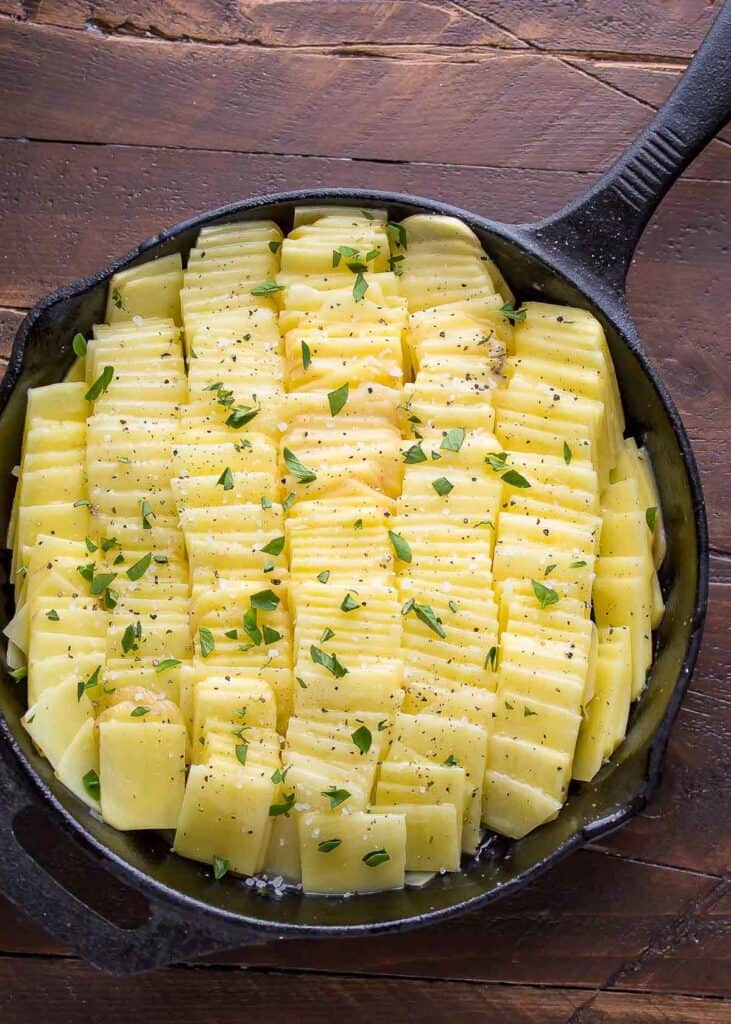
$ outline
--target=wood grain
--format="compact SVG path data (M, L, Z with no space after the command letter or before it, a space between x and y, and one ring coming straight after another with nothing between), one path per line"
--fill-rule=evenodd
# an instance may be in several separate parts
M535 47L555 51L590 51L604 55L624 54L684 59L691 56L715 17L715 7L704 0L649 0L639 5L628 0L573 0L536 4L534 0L464 0L460 3L392 0L263 0L233 5L217 0L179 0L153 5L141 0L97 0L92 6L82 0L43 0L38 4L2 3L0 9L31 21L80 29L95 28L109 33L148 34L163 39L231 44L242 43L271 46L418 45Z
M0 135L71 141L330 156L395 161L433 161L435 154L450 163L586 171L601 169L626 146L648 120L651 108L565 61L536 52L491 51L478 60L462 62L427 54L380 56L296 53L258 47L213 47L196 44L179 45L126 36L111 37L6 20L0 23L0 83L7 102L0 109ZM730 153L716 141L698 164L702 168L719 160L727 169Z
M529 220L548 214L581 191L615 158L671 90L720 6L703 0L291 0L113 0L0 0L0 234L0 361L5 360L23 309L52 288L98 267L164 226L204 209L253 194L302 186L351 185L424 193L503 220ZM681 409L701 465L716 551L709 621L697 671L673 731L663 781L653 804L617 834L575 855L528 889L487 909L424 931L352 941L274 943L130 981L105 978L71 957L0 899L0 1021L23 1024L42 1016L56 1024L97 1024L137 1015L154 1024L182 1016L192 1024L240 1011L265 1023L298 1018L307 1024L344 1009L352 1021L488 1021L498 1024L729 1024L731 905L728 877L731 854L731 707L727 695L731 601L731 528L728 515L729 392L723 326L731 313L727 267L731 214L731 134L729 130L700 157L666 199L641 243L629 280L629 302L641 336Z

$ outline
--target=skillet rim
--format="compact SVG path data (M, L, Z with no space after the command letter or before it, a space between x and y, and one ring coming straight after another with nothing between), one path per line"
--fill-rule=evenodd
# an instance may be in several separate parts
M694 510L697 554L697 579L688 639L681 666L664 713L648 745L643 785L628 803L573 833L571 837L529 868L485 893L459 900L448 906L393 920L347 924L305 924L269 921L212 905L158 881L117 854L92 835L77 816L64 808L24 754L4 716L0 713L0 733L36 791L53 810L64 830L86 849L101 856L107 869L155 903L172 904L176 909L209 917L213 925L219 922L289 938L355 936L408 930L432 924L489 904L526 886L578 849L620 827L646 806L659 784L670 732L697 661L707 609L709 576L709 541L704 497L697 465L685 427L670 395L641 344L621 293L613 293L584 266L547 251L533 233L534 224L514 225L486 218L447 203L407 193L351 188L297 189L261 195L214 208L178 223L150 237L102 269L54 290L31 307L16 331L7 368L0 384L0 416L4 412L22 371L27 339L38 318L57 303L82 295L156 247L175 240L181 234L214 221L276 204L338 200L375 205L400 205L459 218L469 225L494 234L523 249L553 276L564 279L600 309L621 340L634 355L667 413L686 472Z

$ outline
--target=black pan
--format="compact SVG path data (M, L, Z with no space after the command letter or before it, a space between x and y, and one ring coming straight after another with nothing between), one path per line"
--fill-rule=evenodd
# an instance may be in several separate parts
M351 190L316 190L257 197L219 209L165 231L98 274L57 291L33 308L20 326L0 393L0 530L5 530L13 491L10 470L18 460L27 388L60 380L72 361L71 336L103 319L108 281L114 272L171 252L188 252L201 225L269 216L288 230L295 204L318 203L387 207L392 220L423 211L461 217L475 231L521 299L536 298L590 308L604 326L617 371L630 432L647 444L655 468L668 532L668 551L661 578L668 609L656 636L656 652L647 688L633 714L627 739L591 784L575 785L559 817L518 842L492 840L462 872L439 877L425 887L344 899L255 893L233 877L214 883L209 868L175 857L157 834L118 832L96 819L54 778L48 764L36 754L19 721L26 703L23 688L3 672L0 686L0 889L60 942L106 970L123 974L277 937L361 935L425 925L486 904L520 888L573 851L619 827L646 805L658 784L669 733L696 660L707 601L708 537L701 483L686 433L673 403L641 347L625 304L624 281L632 254L645 225L667 189L729 117L731 102L731 4L727 4L677 88L637 141L584 196L539 224L510 226L447 205L407 195ZM13 614L7 569L0 592L0 626Z

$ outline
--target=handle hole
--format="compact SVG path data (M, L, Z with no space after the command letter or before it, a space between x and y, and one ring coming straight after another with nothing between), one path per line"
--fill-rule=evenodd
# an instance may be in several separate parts
M110 924L125 931L134 931L146 924L150 916L149 906L141 894L127 887L97 864L69 838L65 832L37 807L28 806L17 812L12 824L14 837L23 850L53 879L81 903Z

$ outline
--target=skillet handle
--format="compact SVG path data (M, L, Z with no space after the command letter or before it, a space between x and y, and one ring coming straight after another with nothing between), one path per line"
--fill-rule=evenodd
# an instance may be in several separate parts
M0 891L57 942L84 957L92 965L114 975L133 975L175 962L193 960L207 954L268 941L274 936L236 923L223 921L196 908L189 909L179 906L173 892L168 900L141 884L133 889L118 879L108 863L81 844L57 823L58 819L17 764L6 736L0 727Z
M550 217L522 228L527 243L534 239L541 248L556 251L578 271L577 277L590 276L601 288L621 297L634 250L648 221L669 188L696 156L725 125L731 115L731 0L727 0L702 44L674 90L646 128L605 174L584 194Z

